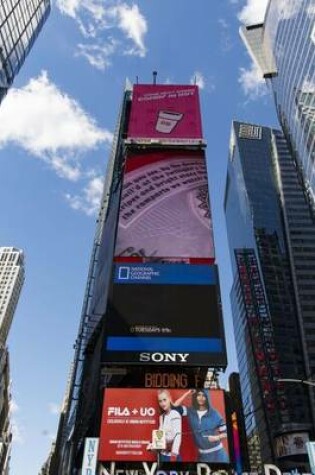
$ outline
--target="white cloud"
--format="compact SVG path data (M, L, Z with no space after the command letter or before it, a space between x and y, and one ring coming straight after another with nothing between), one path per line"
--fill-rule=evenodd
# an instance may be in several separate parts
M220 41L221 48L223 52L227 52L231 50L233 46L233 44L230 31L230 25L225 19L221 18L218 21L218 22L221 28Z
M104 176L95 176L90 179L88 183L84 189L81 195L76 195L66 194L66 199L71 207L75 210L83 212L89 216L95 215L99 208L102 194L103 190L103 186Z
M239 20L244 24L249 25L263 22L269 0L246 0L246 4L239 13L238 16Z
M266 95L268 91L267 87L261 73L253 62L250 69L240 68L240 73L238 81L240 83L244 93L250 100L256 100Z
M9 405L10 409L10 413L13 414L17 413L20 409L18 405L14 399L11 399Z
M83 56L89 61L91 65L99 69L103 70L110 65L109 59L114 53L119 54L126 54L144 57L146 53L146 48L144 42L145 35L148 29L147 22L140 10L137 4L130 5L120 0L57 0L57 6L62 13L69 16L74 19L77 23L83 36L87 39L93 40L93 42L79 45L79 55ZM108 49L108 44L116 46ZM104 44L106 45L105 51Z
M92 66L98 69L103 71L108 68L111 64L110 58L114 53L117 49L118 43L112 39L106 44L78 44L78 50L77 55L85 57Z
M262 23L265 18L265 14L270 0L246 0L246 4L239 13L238 16L239 20L244 24L248 25L258 23ZM301 0L277 0L275 3L275 8L277 8L279 17L285 20L289 19L293 17L298 13L301 8Z
M73 18L75 18L80 7L81 1L82 0L56 0L56 4L59 9L62 13L72 17Z
M20 425L16 419L12 418L11 423L12 433L12 437L13 443L22 444L24 444L25 441L24 436L24 428L21 426Z
M133 4L130 8L127 4L122 4L117 7L118 21L118 25L128 38L132 40L135 46L127 51L128 54L133 54L141 56L139 57L144 57L146 53L146 49L144 43L144 37L147 32L147 23L144 17L141 13L137 5Z
M60 409L61 411L60 405L59 405L55 403L49 403L48 408L49 408L49 412L54 415L59 415L60 413Z
M190 79L190 84L196 84L200 89L204 89L205 87L205 79L203 74L199 71L195 71Z
M201 90L205 90L206 92L211 93L215 90L216 86L215 85L215 81L213 77L209 77L205 78L205 76L199 71L195 71L190 79L190 84L196 84Z
M53 83L49 80L47 72L43 71L39 76L30 80L26 86L20 89L12 88L1 105L0 112L0 149L11 143L21 147L31 154L45 161L59 176L75 181L81 177L81 160L83 152L93 149L105 142L110 143L113 135L107 130L99 128L94 119L84 111L78 102L63 92Z

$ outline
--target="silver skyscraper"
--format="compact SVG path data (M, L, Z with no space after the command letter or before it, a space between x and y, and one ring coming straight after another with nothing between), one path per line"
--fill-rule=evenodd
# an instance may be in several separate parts
M315 63L315 0L270 0L263 24L245 26L241 28L241 35L249 52L273 91L278 117L284 133L304 177L306 188L314 205L315 202Z

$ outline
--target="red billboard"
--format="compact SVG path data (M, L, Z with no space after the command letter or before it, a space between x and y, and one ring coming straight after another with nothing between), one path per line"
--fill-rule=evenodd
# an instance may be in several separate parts
M198 86L186 85L136 85L133 88L133 94L131 112L128 130L128 138L134 139L149 138L155 138L180 141L182 139L202 139L202 133Z
M181 390L174 389L105 389L104 395L99 451L99 460L103 462L109 461L148 462L156 461L159 457L160 462L200 462L221 464L230 462L226 428L226 421L224 395L223 390L211 389ZM154 436L158 430L162 439L166 439L163 448L157 450L154 444Z
M202 151L197 152L189 151L140 151L135 154L129 154L126 162L120 208L118 230L115 253L116 261L131 261L160 260L192 262L201 262L214 263L214 249L207 174L205 155Z

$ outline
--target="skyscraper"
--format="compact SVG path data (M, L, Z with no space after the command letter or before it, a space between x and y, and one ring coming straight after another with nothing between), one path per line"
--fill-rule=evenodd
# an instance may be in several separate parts
M9 353L6 347L0 347L0 473L4 475L9 475L9 465L11 449L12 435L12 430L10 420L10 402L11 398L10 389L10 378L9 357Z
M304 177L306 188L314 207L315 193L315 116L314 112L315 104L315 9L313 0L288 0L284 2L277 0L270 0L265 19L264 24L246 26L241 29L241 35L251 55L269 84L273 92L278 116L281 126Z
M7 92L30 50L50 12L50 0L3 0L0 4L0 103Z
M234 280L231 293L232 309L240 374L250 461L253 469L259 468L261 464L273 461L287 470L306 460L305 442L314 432L314 397L303 385L289 385L276 380L280 378L308 378L313 370L313 346L314 318L310 308L314 303L313 291L315 282L314 252L312 246L315 236L312 215L299 175L282 133L276 130L251 124L234 122L232 128L228 169L224 204Z
M198 87L193 85L160 85L154 84L136 84L125 91L111 158L109 162L88 280L70 384L59 429L54 457L63 475L79 469L85 464L83 446L95 447L95 438L99 438L98 468L113 461L128 466L156 460L156 452L147 447L155 428L159 426L158 388L166 388L167 400L182 398L190 407L194 404L191 387L203 388L209 367L215 373L226 366L225 343L221 312L219 284L214 249L204 142L202 134ZM186 449L180 454L182 432L179 421L168 447L164 447L164 461L175 462L182 461L194 463L201 457L206 461L215 454L218 462L227 463L229 459L224 396L222 389L210 387L200 397L204 404L195 402L194 408L205 405L205 417L212 408L220 408L220 416L214 416L218 433L214 440L201 436L198 421L194 419ZM124 420L118 414L124 405ZM178 412L174 419L182 419Z
M7 338L18 301L24 280L24 256L21 250L11 247L0 247L0 345L5 346Z
M0 247L0 472L4 474L9 473L9 465L12 435L10 420L10 398L11 400L10 387L9 353L6 347L6 342L20 294L24 279L24 256L21 250L11 247Z

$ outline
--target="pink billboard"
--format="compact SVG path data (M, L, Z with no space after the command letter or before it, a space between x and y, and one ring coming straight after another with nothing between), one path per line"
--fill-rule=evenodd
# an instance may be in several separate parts
M133 89L133 93L131 113L128 130L128 138L134 139L153 138L163 138L167 140L190 139L202 139L202 131L198 87L190 85L135 85Z

